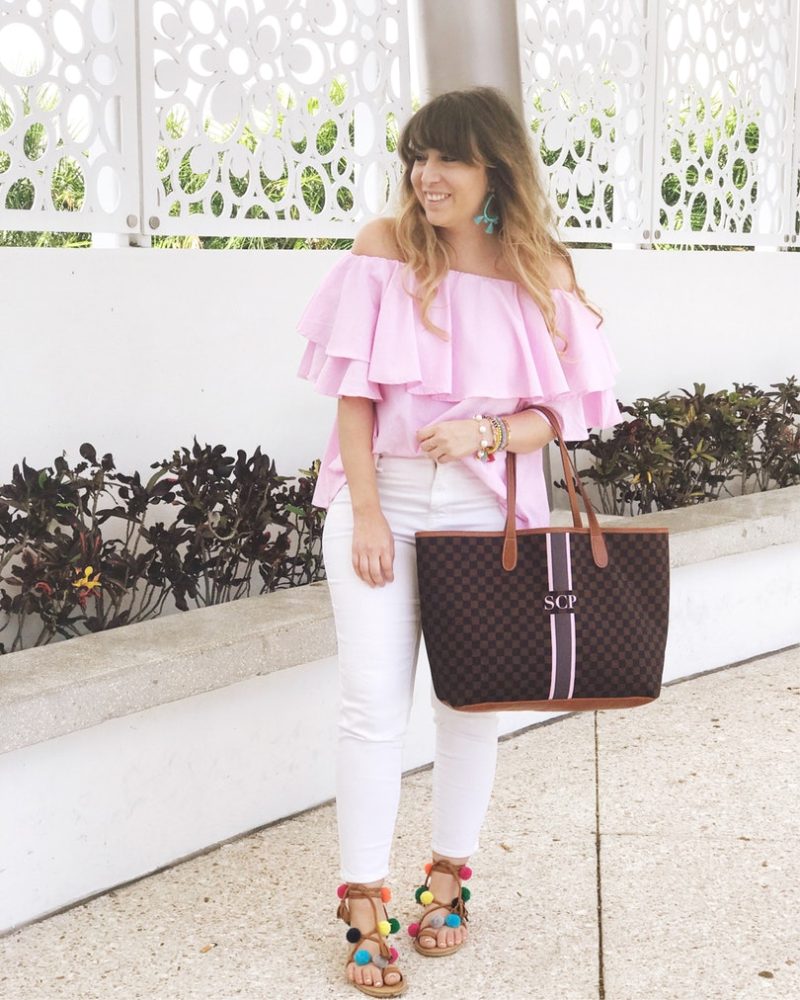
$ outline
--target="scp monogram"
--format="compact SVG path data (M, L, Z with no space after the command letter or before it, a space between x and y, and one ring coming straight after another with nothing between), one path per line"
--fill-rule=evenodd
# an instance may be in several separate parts
M548 612L574 612L577 596L572 592L565 593L548 593L544 598L544 609Z

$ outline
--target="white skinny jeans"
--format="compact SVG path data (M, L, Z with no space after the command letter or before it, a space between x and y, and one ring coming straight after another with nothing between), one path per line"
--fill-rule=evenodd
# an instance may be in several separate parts
M394 581L371 587L356 574L352 564L353 515L349 487L345 484L329 506L323 528L322 548L337 632L340 689L336 774L336 798L342 880L349 882L372 882L386 877L400 794L402 745L411 710L417 658L421 639L414 531L439 529L502 530L505 522L496 495L468 470L464 460L438 464L427 457L376 456L376 475L381 506L395 539ZM433 784L432 850L447 857L467 857L477 849L480 831L490 799L495 774L498 728L496 713L459 713L438 701L431 686L436 732Z

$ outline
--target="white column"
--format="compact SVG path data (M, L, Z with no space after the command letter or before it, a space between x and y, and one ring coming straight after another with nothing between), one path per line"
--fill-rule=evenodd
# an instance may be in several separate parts
M418 64L422 102L445 91L480 85L499 87L518 111L522 113L522 98L516 0L496 0L492 4L482 0L416 0L417 18L420 33Z

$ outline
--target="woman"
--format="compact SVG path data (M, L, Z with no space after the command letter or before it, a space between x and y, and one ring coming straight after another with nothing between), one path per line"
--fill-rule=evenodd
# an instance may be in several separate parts
M414 531L435 529L502 530L506 515L505 452L517 452L517 528L545 527L550 521L541 450L554 436L547 420L527 406L545 401L558 412L565 441L586 439L589 427L611 427L622 418L612 390L617 366L594 311L576 282L569 252L558 239L525 128L499 90L481 87L442 94L423 106L405 125L398 144L404 168L395 217L372 220L359 231L352 250L336 263L305 310L297 329L309 340L297 374L314 382L317 391L338 397L337 415L320 469L313 502L328 509L323 531L323 554L337 629L340 688L336 797L341 859L338 915L349 924L346 974L359 990L373 996L395 996L406 986L388 937L400 927L386 912L391 893L385 885L400 791L402 742L410 711L420 636ZM424 910L408 931L419 954L438 957L452 954L466 941L468 857L475 851L492 790L497 750L497 721L495 713L459 713L440 703L431 691L436 727L433 791L432 857L415 898Z

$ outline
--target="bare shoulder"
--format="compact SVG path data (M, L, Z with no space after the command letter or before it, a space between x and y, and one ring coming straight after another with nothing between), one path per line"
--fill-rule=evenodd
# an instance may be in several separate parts
M571 267L563 258L558 257L554 257L551 264L550 271L550 287L560 289L571 292L575 290L575 283Z
M381 257L398 260L402 258L394 236L394 219L389 217L380 217L368 221L357 233L352 249L354 254Z

